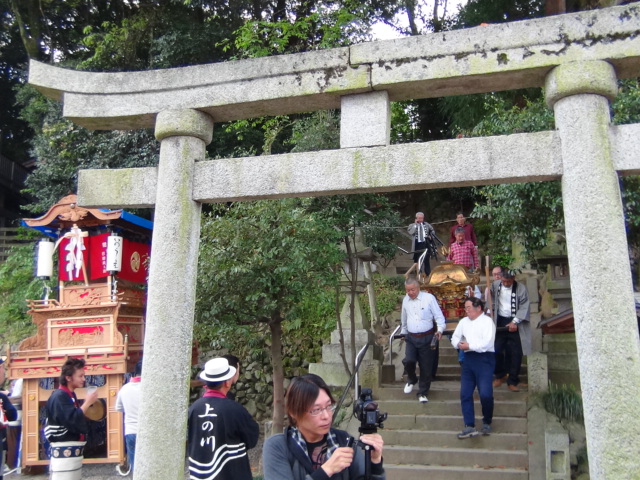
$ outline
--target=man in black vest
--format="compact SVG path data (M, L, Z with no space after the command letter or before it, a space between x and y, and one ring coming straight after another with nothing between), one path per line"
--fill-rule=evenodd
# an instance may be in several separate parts
M506 380L510 391L518 392L519 376L523 355L531 354L530 311L530 302L526 285L515 281L515 272L503 268L501 280L493 282L491 292L493 303L493 310L492 315L498 329L495 340L495 347L496 361L494 387L499 387Z

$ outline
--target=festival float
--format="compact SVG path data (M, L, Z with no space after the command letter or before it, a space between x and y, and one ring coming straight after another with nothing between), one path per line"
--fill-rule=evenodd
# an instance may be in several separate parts
M83 463L125 463L123 417L115 409L116 397L128 374L142 357L145 326L145 292L153 223L122 210L95 209L78 206L76 195L70 195L57 202L43 217L22 220L24 225L39 230L45 238L38 242L36 250L36 276L43 279L44 298L27 300L30 315L37 328L35 335L22 341L17 350L8 352L8 374L10 379L22 379L22 443L21 462L23 467L48 464L47 447L42 431L45 420L45 404L58 385L61 365L71 356L86 360L86 386L75 390L80 402L86 395L86 387L98 386L99 400L86 413L92 421ZM46 282L53 278L57 259L57 296Z

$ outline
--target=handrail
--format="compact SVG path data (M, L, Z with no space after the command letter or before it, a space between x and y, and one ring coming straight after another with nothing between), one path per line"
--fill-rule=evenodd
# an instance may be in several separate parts
M401 329L401 325L398 325L391 334L389 338L389 364L392 365L393 361L392 353L393 353L392 343L395 338L394 338L399 329Z
M350 388L355 378L355 398L357 398L359 394L358 390L359 386L358 380L358 372L363 358L369 346L368 344L365 344L360 350L356 356L356 363L354 371L347 384L337 404L332 417L332 421L335 421L338 413L342 404L343 403Z

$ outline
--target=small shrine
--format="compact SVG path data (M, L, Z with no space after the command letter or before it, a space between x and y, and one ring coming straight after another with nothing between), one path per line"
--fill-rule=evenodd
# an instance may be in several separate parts
M78 206L76 194L63 198L42 217L22 220L24 225L41 231L46 238L38 242L36 252L36 276L45 280L58 277L57 295L52 295L50 286L45 281L43 299L28 299L29 313L37 327L37 334L22 341L17 350L8 353L8 376L13 379L23 379L22 398L22 467L48 464L46 442L42 433L45 414L44 406L57 385L60 368L69 356L86 360L87 386L97 386L100 400L93 405L87 415L93 421L85 452L84 463L124 463L125 458L122 414L115 410L116 396L125 381L125 376L142 357L145 328L145 291L153 223L122 210L91 209ZM81 402L86 394L86 388L75 390Z
M468 296L469 290L473 291L475 287L480 281L479 271L471 273L467 267L463 265L455 264L449 261L443 261L441 264L434 268L427 279L421 278L421 289L433 294L436 298L443 312L446 323L445 334L453 333L459 321L465 316L464 301Z

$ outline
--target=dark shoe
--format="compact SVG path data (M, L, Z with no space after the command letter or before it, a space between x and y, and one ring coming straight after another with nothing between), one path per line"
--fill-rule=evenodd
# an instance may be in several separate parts
M480 432L481 434L486 436L490 435L492 431L491 426L487 424L483 424L483 425Z
M508 385L508 389L513 392L520 392L520 389L515 385Z
M460 439L463 439L478 436L479 434L475 427L468 426L464 426L466 427L456 436Z

